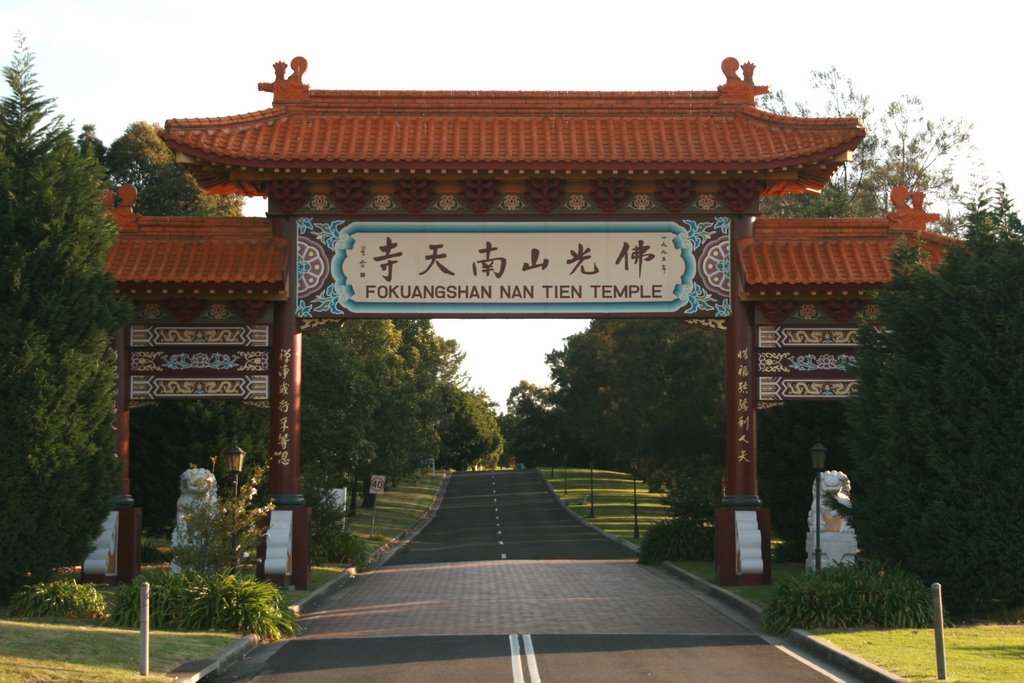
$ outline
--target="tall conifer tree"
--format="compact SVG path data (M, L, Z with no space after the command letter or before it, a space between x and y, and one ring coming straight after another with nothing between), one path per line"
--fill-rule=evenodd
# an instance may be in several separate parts
M0 567L0 597L25 580L45 578L53 568L83 561L109 510L117 484L117 465L113 454L112 407L114 382L112 336L127 320L128 307L115 296L113 278L106 272L105 259L116 233L101 204L104 175L94 157L81 155L71 130L54 111L53 100L42 97L33 70L33 58L22 42L3 74L10 94L0 100L0 393Z

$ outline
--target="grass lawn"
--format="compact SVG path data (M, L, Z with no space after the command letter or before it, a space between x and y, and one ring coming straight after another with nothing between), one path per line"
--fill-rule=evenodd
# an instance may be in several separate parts
M384 494L377 496L376 518L372 537L370 531L373 509L369 508L358 507L356 516L349 518L350 529L355 533L369 540L374 548L379 547L411 526L423 516L433 499L444 474L440 472L434 474L424 473L402 482L394 488L388 482Z
M589 469L570 468L566 470L555 466L553 478L551 468L544 467L540 470L543 476L548 479L558 495L576 513L605 530L627 540L639 543L634 538L633 480L628 474L594 469L593 479L594 518L590 519L591 499L591 475ZM648 492L645 482L637 480L637 519L641 536L650 525L669 516L669 508L664 502L664 494Z
M947 680L959 683L1000 683L1024 680L1024 624L1010 625L986 624L946 628ZM934 633L930 630L852 630L814 633L819 637L860 658L915 683L936 680ZM556 492L571 509L601 528L632 541L633 527L633 496L632 479L628 474L594 470L595 517L590 520L590 470L569 468L564 476L561 468L555 467L553 476L550 468L543 468L542 473L552 484ZM729 586L728 590L763 608L770 599L779 583L788 576L805 572L803 564L776 564L772 567L773 583L766 586ZM643 483L638 481L637 493L641 534L650 524L669 516L669 509L661 501L662 495L648 493ZM714 566L712 562L679 561L677 566L709 582L714 583Z
M99 627L80 622L50 623L34 620L4 620L0 622L0 681L15 683L45 681L93 681L105 683L147 681L171 681L173 677L164 675L186 661L208 657L220 653L239 639L234 634L152 632L150 639L150 677L138 676L140 641L139 632Z
M1008 625L987 624L945 628L947 680L957 683L999 683L1024 680L1024 624ZM896 630L858 630L835 632L815 632L816 636L833 644L842 649L912 682L935 681L937 674L933 630L900 629Z
M55 622L0 618L0 681L8 683L93 681L103 683L158 681L171 681L172 677L165 674L188 661L210 657L222 652L238 640L239 635L223 633L206 633L152 632L150 643L150 677L138 676L140 640L138 631L104 628L90 622ZM426 474L405 482L379 497L373 545L380 546L409 527L422 516L433 499L443 474ZM343 566L313 567L308 591L288 590L282 592L285 603L295 604L345 570ZM349 522L356 533L368 538L371 517L370 510L361 509Z

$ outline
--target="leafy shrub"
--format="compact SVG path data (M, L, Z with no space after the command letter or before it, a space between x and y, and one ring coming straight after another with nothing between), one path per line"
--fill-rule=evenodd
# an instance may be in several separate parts
M662 520L652 525L645 533L641 542L639 557L639 562L643 564L657 564L667 560L698 560L703 561L712 560L714 555L714 528L696 519L676 518L669 520Z
M281 604L280 592L274 584L228 573L207 577L194 573L171 574L167 572L155 572L138 576L131 584L124 585L115 593L107 625L120 628L138 628L140 619L140 592L142 582L150 582L150 626L155 629L189 631L218 630L255 635L268 640L275 640L293 635L299 630L295 615Z
M265 530L260 523L268 517L273 508L272 503L262 506L252 505L257 493L257 486L266 468L255 468L251 477L243 482L237 498L219 498L214 505L203 500L205 491L201 488L194 501L184 509L183 526L177 527L173 539L172 553L174 565L184 572L195 572L210 576L234 569L238 565L255 565L258 545L263 539ZM237 545L232 547L233 539Z
M859 561L855 563L828 567L818 572L788 577L781 582L764 610L764 626L769 632L784 633L793 628L816 629L881 628L927 628L932 622L931 599L928 588L916 577L897 567L871 561Z
M13 616L28 617L84 619L103 618L106 614L107 608L106 601L93 584L79 584L73 579L62 579L58 581L39 583L25 587L13 596L10 603L10 612Z
M343 530L322 534L315 542L312 555L314 563L349 563L361 571L367 568L371 553L371 547L367 541L347 530Z
M319 481L311 476L304 480L303 492L311 512L311 557L314 564L336 563L347 562L362 570L367 567L371 552L369 544L360 537L350 532L347 527L347 513L330 494L326 481L322 476Z

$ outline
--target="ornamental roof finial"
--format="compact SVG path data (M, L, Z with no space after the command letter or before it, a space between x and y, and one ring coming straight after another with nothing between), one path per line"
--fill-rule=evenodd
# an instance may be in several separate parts
M888 217L892 228L900 230L924 231L928 224L940 220L940 215L936 213L927 213L924 209L924 192L910 192L906 187L898 185L893 187L890 197L895 209Z
M738 78L737 71L742 67L735 57L729 57L722 61L722 70L726 78L726 83L717 87L720 101L725 103L746 104L755 104L755 96L769 93L769 86L759 86L754 84L753 80L754 64L749 62L742 64L743 79Z
M308 66L308 61L304 57L298 56L291 61L292 75L286 79L284 75L286 68L285 62L275 62L274 67L276 77L274 82L270 83L263 82L258 84L258 90L266 92L272 92L274 96L273 104L305 101L309 99L309 85L302 83L302 77Z
M116 197L114 191L108 190L103 191L103 204L118 226L123 229L130 229L138 226L138 216L134 210L134 203L138 194L137 190L133 184L124 184L119 187Z

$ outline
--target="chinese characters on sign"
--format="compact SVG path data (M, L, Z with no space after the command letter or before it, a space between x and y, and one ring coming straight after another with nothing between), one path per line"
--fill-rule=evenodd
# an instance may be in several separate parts
M736 437L738 442L736 446L737 460L741 462L750 463L751 439L752 400L750 368L751 352L747 347L736 351L735 376L729 380L736 382L735 401L736 399L735 413L737 421Z
M367 314L415 315L450 314L477 316L512 314L583 314L607 312L722 317L729 315L728 218L711 221L546 224L514 223L453 224L449 223L328 223L299 222L298 277L298 317L334 317ZM720 275L709 280L703 276L707 271Z

